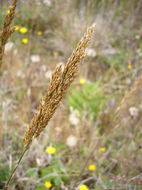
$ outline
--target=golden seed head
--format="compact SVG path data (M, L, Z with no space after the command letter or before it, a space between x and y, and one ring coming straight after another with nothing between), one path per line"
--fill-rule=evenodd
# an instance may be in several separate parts
M86 33L84 36L77 45L77 46L68 60L62 72L62 65L58 66L53 73L51 81L45 96L43 100L41 102L38 109L39 111L34 116L25 134L24 140L23 141L23 145L27 147L32 140L32 139L39 136L40 134L44 129L47 125L49 121L52 117L54 113L65 93L67 89L75 78L78 73L78 70L79 64L83 59L85 56L85 51L91 39L92 35L93 34L95 25L92 25L92 26L88 28Z
M15 14L16 4L17 6L17 0L13 0L13 2L11 6L10 6L8 10L8 14L6 15L4 20L4 24L0 37L0 68L1 68L3 56L4 54L4 49L5 45L7 42L9 38L15 30L15 27L11 27L11 24L14 18Z

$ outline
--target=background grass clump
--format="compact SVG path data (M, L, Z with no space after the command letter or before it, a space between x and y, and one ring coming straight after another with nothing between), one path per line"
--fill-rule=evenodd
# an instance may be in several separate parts
M95 121L99 113L103 111L105 107L106 99L104 92L102 91L101 90L99 86L99 82L93 83L87 83L85 82L79 89L73 88L72 89L70 94L69 92L67 99L69 107L73 107L72 108L77 110L80 112L86 112L86 116L88 115L92 115L94 118Z

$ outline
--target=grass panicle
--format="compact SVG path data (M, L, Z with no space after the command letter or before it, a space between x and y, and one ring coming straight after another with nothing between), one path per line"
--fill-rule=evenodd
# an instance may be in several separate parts
M9 8L6 17L5 15L4 23L2 31L0 35L0 67L1 69L4 53L4 49L7 42L10 37L15 30L15 27L12 27L11 24L14 18L15 14L16 7L17 3L17 0L13 0L13 2L11 6L9 6Z
M79 64L82 61L86 54L85 52L87 47L88 46L94 31L95 25L93 24L92 26L88 28L86 33L79 43L78 43L77 47L73 52L71 56L68 60L63 70L62 65L61 65L56 68L52 76L52 78L46 94L44 98L40 103L38 110L38 112L34 115L28 128L25 134L23 141L24 149L17 163L13 169L5 185L3 190L7 190L10 183L18 167L22 160L22 159L29 148L31 143L34 138L38 137L47 125L54 113L65 93L67 89L78 74Z
M65 65L64 69L62 69L62 65L58 66L52 76L52 79L49 86L46 94L43 100L41 101L39 106L38 111L34 116L26 132L23 142L24 146L25 146L29 145L33 138L37 138L47 125L49 121L52 117L54 113L65 93L67 89L73 81L77 75L78 73L79 68L79 64L83 59L84 58L86 53L85 52L88 45L91 39L92 35L93 34L95 25L92 25L92 26L88 28L86 33L84 36L77 45L76 49L75 49Z

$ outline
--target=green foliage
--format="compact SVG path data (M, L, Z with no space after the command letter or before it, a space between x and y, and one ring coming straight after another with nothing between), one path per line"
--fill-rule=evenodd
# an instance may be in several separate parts
M114 54L112 61L111 62L111 66L115 68L116 70L120 71L124 69L125 61L127 60L128 56L127 52L123 51L124 50L119 50L116 54L115 56Z
M111 57L113 58L108 58L107 56L103 55L99 56L98 58L98 62L102 62L106 65L107 65L111 68L113 68L117 71L119 72L124 71L126 64L126 63L128 59L128 52L125 51L121 49L118 49L116 54Z
M106 100L106 98L103 91L102 92L99 86L99 82L95 82L97 83L87 83L83 85L82 86L80 89L72 88L71 94L68 94L67 99L69 106L74 108L75 109L79 110L80 112L85 111L88 113L86 114L91 114L95 117L93 118L96 119L99 112L103 110L105 106Z
M37 185L36 190L45 190L45 187L43 186L38 186Z
M41 184L37 185L36 190L40 190L45 189L44 184L46 181L50 181L54 187L55 189L60 190L60 186L62 181L64 181L65 184L68 180L68 176L64 173L64 168L61 162L58 161L58 159L56 159L56 157L51 158L53 159L51 163L51 165L49 165L43 168L41 168L40 172L40 176L43 180L41 181L42 185ZM61 151L65 149L66 145L66 144L62 142L58 142L60 143L56 144L56 155L61 154ZM32 172L34 175L34 168L28 172L29 175L30 173L32 177Z
M37 169L38 168L29 168L26 173L27 178L28 177L32 177L35 176L36 178L37 174L37 171L36 173Z
M98 62L102 62L106 65L111 66L111 62L108 58L108 57L104 55L100 55L98 58Z
M0 190L4 184L3 185L4 181L6 181L8 179L9 175L9 169L8 165L1 165L0 163Z
M103 185L104 185L106 189L110 189L112 184L111 183L110 179L109 179L105 177L103 179Z
M64 182L68 180L68 177L64 174L63 169L63 168L62 164L57 161L58 160L53 160L51 164L52 165L50 165L46 167L41 170L41 177L44 178L43 183L43 184L47 181L50 181L52 183L56 190L60 190L59 185L60 187L61 182L64 181ZM44 186L44 185L38 185L36 188L36 190L40 190L45 189Z

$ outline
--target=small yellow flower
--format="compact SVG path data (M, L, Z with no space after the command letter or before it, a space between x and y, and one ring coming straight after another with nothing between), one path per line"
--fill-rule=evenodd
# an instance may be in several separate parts
M8 16L10 13L10 9L8 9L7 12Z
M85 84L85 79L84 78L81 78L80 77L79 82L81 85Z
M56 148L55 148L51 146L46 148L46 152L47 154L51 154L51 155L55 154L56 150Z
M21 27L20 29L20 33L25 34L27 33L28 29L25 27Z
M22 38L22 43L24 44L28 44L28 39L26 38Z
M82 184L79 188L79 190L89 190L89 188L84 184Z
M128 66L128 70L131 70L132 68L131 64L129 62Z
M42 36L43 32L42 31L38 31L37 34L38 36Z
M15 26L15 31L18 31L19 30L19 26L17 26L19 25Z
M99 147L99 152L100 152L104 153L106 150L106 148L105 147L101 147L100 149Z
M46 181L44 184L44 186L48 189L50 189L52 187L52 183L50 181Z
M13 9L15 7L11 5L11 7L10 5L8 11L7 9L7 13L9 16L11 9Z
M94 164L90 164L92 165L89 165L88 169L91 171L95 171L96 170L96 166Z

